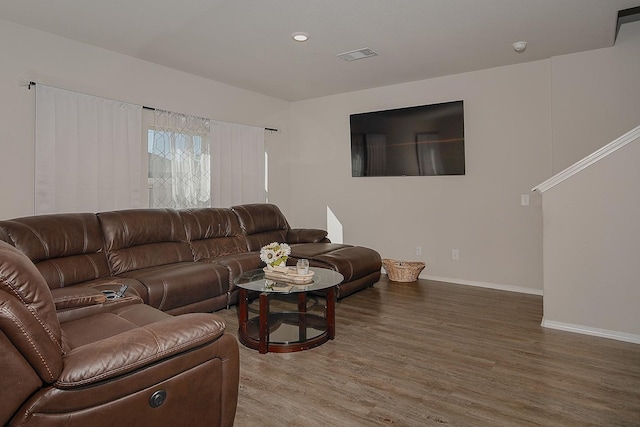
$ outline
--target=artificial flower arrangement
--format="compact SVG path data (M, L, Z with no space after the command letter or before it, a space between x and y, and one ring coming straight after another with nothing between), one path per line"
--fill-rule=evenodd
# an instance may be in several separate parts
M280 243L274 242L269 244L262 247L260 251L260 259L267 264L267 266L272 268L277 267L285 267L287 259L291 252L291 249L289 245L285 243Z

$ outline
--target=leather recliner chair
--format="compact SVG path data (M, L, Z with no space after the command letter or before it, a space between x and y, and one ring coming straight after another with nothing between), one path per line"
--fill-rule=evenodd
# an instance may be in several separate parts
M235 337L224 333L225 324L217 315L208 313L187 314L174 317L142 303L138 296L128 296L118 300L110 300L98 291L86 288L70 289L66 299L57 308L64 307L64 315L59 315L47 284L34 264L19 250L0 240L0 425L15 426L172 426L232 426L234 420L238 396L239 364L238 345Z

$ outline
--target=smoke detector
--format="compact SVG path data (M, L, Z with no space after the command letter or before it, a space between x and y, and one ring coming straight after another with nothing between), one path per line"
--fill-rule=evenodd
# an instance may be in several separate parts
M520 53L524 52L527 46L527 42L525 41L518 41L520 42L515 42L513 45L514 50L518 53Z
M337 55L339 57L347 61L352 61L365 58L373 57L379 54L369 48L363 48L356 50L342 53Z

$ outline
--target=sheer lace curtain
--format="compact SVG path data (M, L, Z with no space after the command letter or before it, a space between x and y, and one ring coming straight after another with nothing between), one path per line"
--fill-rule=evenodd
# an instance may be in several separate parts
M211 144L210 121L206 119L168 111L156 110L154 114L153 126L149 130L148 140L149 188L149 201L150 207L186 208L211 207Z
M227 207L239 204L266 202L264 128L224 122L214 121L212 125L212 207Z
M43 214L61 212L94 212L137 207L141 205L140 189L141 163L140 137L141 131L141 106L124 103L37 84L36 89L35 205L35 214Z

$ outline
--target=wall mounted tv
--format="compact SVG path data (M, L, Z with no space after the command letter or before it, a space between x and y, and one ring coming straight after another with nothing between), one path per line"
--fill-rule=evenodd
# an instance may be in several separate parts
M352 176L357 177L384 176L418 176L465 175L464 122L463 100L451 102L355 114L350 115Z

